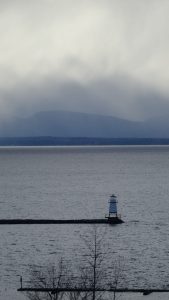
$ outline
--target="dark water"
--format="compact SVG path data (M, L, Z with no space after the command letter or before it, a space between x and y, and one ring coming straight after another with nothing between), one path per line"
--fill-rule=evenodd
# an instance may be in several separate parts
M107 260L107 266L111 266L111 260L119 255L123 257L125 262L126 285L132 287L169 287L169 170L169 147L158 146L154 147L121 147L77 147L21 148L0 148L0 218L102 218L108 210L108 198L111 193L115 193L119 200L119 210L125 223L121 225L111 227L106 225L99 226L100 231L106 231L106 243L108 243L109 260ZM11 299L11 294L13 299L26 299L15 291L19 285L19 279L18 275L22 274L24 279L27 279L29 264L43 264L56 261L57 257L63 255L73 260L78 254L81 242L79 236L89 230L89 225L21 225L11 226L0 226L0 276L1 284L0 299ZM167 296L153 295L148 299L168 299ZM141 298L134 295L133 299Z

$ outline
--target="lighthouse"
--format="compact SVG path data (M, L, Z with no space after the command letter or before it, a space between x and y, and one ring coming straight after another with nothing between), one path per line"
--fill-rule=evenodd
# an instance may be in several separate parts
M107 218L109 223L123 223L122 219L121 221L121 217L122 216L118 215L117 210L117 197L113 194L112 194L109 199L109 213L110 214L106 215L106 219Z
M112 217L117 217L117 198L113 193L110 197L109 202L109 218Z

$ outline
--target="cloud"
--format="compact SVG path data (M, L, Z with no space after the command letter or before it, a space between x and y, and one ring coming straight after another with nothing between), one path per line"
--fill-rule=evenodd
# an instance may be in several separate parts
M4 102L3 107L7 113L12 112L16 115L24 116L33 114L35 112L46 110L64 110L82 112L101 114L110 115L133 120L142 120L165 114L169 107L168 99L156 90L140 83L127 76L117 75L112 78L103 78L84 84L68 79L67 81L61 82L52 76L50 76L42 81L31 84L23 81L17 86L8 92L4 93L3 96Z
M168 84L169 76L169 71L166 65L169 57L169 23L168 14L169 4L167 0L160 1L156 0L104 0L83 1L75 0L10 0L4 1L0 0L0 34L1 38L0 57L0 108L2 112L24 112L27 106L28 111L62 107L73 110L78 107L78 110L85 110L108 112L132 118L134 113L137 118L147 117L147 111L151 115L157 106L163 113L163 107L167 105L169 90ZM150 107L148 111L145 107Z

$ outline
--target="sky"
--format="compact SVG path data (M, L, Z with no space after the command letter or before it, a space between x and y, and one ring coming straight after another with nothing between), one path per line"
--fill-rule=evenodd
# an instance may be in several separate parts
M49 110L66 110L110 115L135 120L142 120L165 114L169 108L169 17L169 0L28 0L0 0L0 115L6 116L11 115L26 116L38 111Z

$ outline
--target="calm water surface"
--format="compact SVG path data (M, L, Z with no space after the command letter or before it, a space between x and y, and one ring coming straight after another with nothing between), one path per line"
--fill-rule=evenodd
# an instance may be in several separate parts
M106 231L106 239L110 256L106 266L111 267L111 260L119 255L125 258L126 287L164 287L169 288L169 167L169 147L140 147L60 147L0 148L0 218L103 218L108 209L108 198L111 193L115 193L119 200L119 212L123 215L124 224L116 226L103 225L98 227L100 231ZM29 267L31 263L42 264L56 261L57 257L64 254L68 259L77 260L81 245L80 235L89 230L89 225L27 225L6 226L2 225L0 229L0 275L1 284L0 299L18 299L26 298L15 291L19 286L19 275L23 275L23 278L26 282ZM168 299L168 295L151 295L148 299ZM135 295L130 295L128 299L136 299Z

